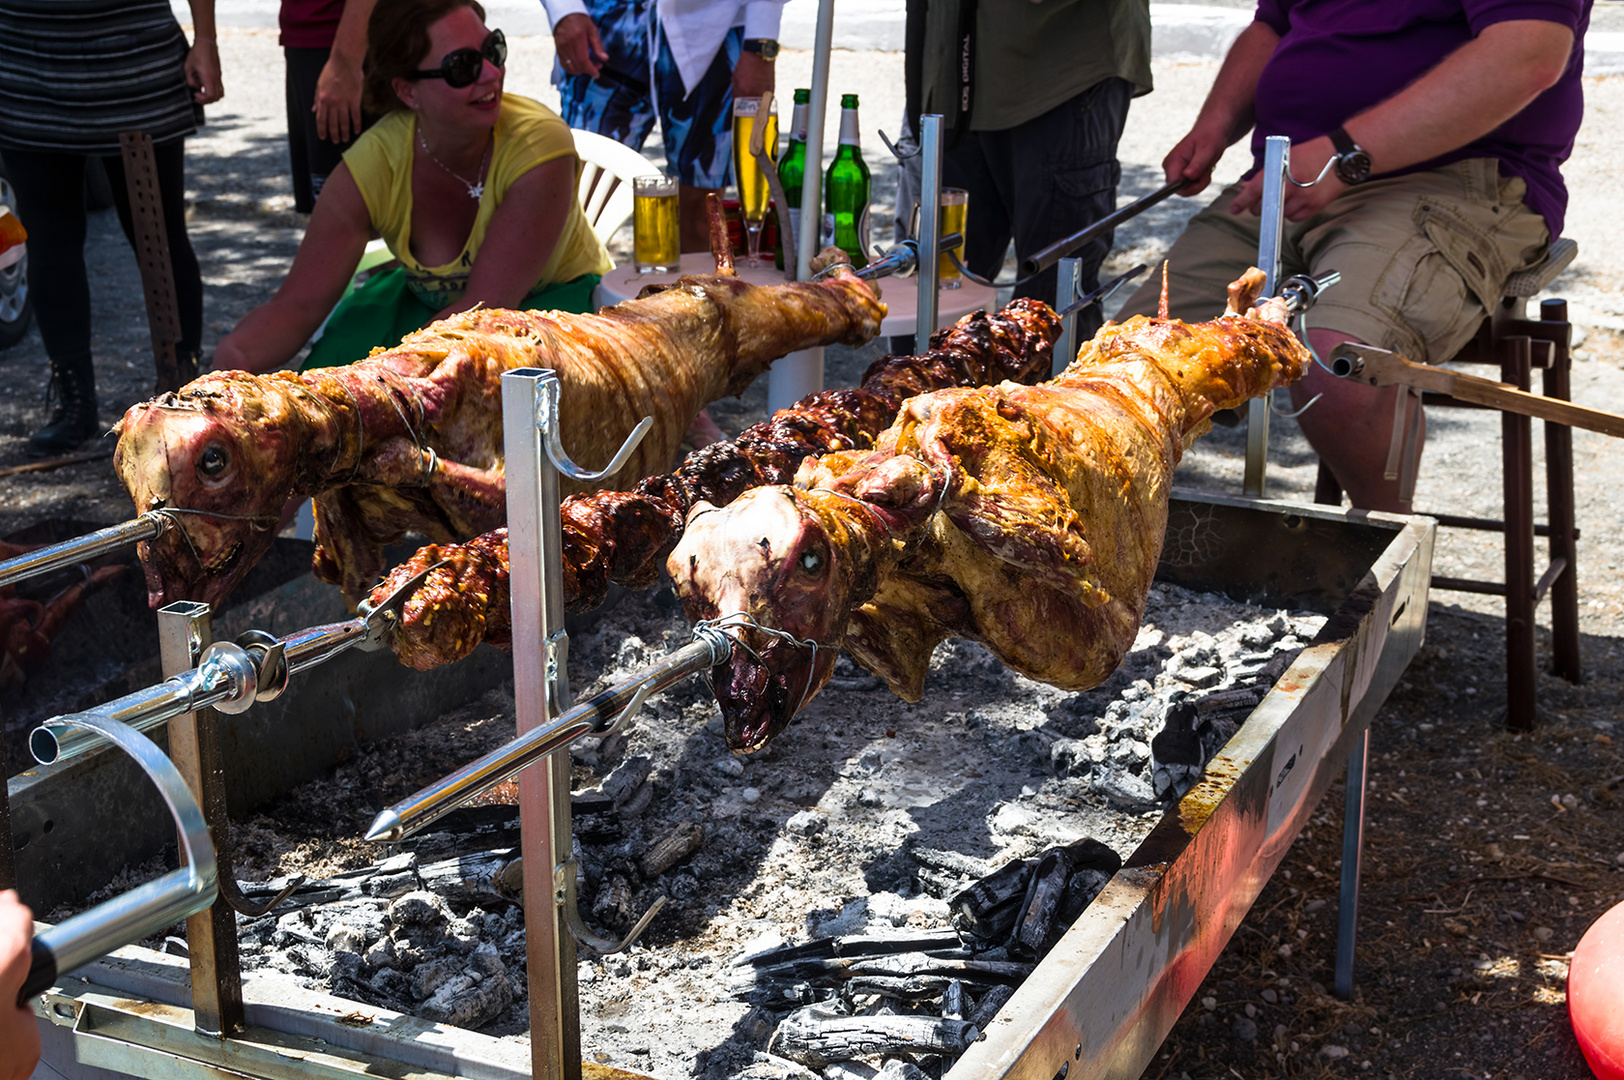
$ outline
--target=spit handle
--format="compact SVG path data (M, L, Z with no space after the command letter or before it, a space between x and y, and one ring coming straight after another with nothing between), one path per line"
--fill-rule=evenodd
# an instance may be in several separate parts
M202 812L177 768L153 742L125 723L91 713L62 716L60 724L88 729L128 753L158 788L176 823L184 859L183 866L34 935L30 969L17 998L18 1007L56 983L58 977L128 943L139 940L212 905L217 894L217 867L214 849Z

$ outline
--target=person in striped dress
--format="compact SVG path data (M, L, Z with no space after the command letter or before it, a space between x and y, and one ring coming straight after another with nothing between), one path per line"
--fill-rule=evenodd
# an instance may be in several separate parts
M201 347L203 295L200 271L185 228L183 141L201 122L201 106L223 97L212 0L190 0L195 38L189 43L165 0L0 0L0 149L16 193L19 217L29 232L29 285L58 401L46 425L30 438L30 452L39 456L67 451L99 431L91 347L90 296L83 251L86 236L85 169L88 158L101 157L109 176L120 220L127 237L134 237L118 137L124 132L141 130L152 137L181 327L177 356L197 356Z

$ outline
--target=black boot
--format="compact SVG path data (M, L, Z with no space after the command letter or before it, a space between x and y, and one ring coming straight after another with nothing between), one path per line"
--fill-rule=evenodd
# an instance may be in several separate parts
M50 421L30 438L29 451L32 456L43 456L68 452L99 432L93 365L86 356L81 362L52 363L52 381L57 399Z

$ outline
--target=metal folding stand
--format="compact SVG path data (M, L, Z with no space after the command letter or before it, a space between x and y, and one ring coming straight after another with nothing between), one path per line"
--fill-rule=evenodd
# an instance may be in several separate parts
M1272 297L1278 291L1284 218L1284 193L1290 166L1290 139L1283 136L1270 136L1266 138L1261 205L1261 221L1257 266L1267 275L1263 295ZM1260 499L1265 492L1270 413L1268 397L1249 401L1243 494Z
M918 249L918 294L915 351L922 353L928 350L930 338L936 327L938 308L940 235L940 195L942 184L943 117L939 114L925 114L920 117L921 182L917 241Z
M573 464L562 447L558 426L560 383L552 370L522 368L502 375L516 720L520 735L547 724L570 706L562 576L558 569L562 550L559 472L582 481L598 480L618 469L652 424L644 418L606 468L592 473ZM573 900L573 877L570 762L568 753L550 755L545 767L526 769L518 779L533 1077L539 1080L563 1080L581 1077L579 1008L576 949L566 914Z
M1081 286L1082 259L1068 256L1059 260L1057 264L1057 292L1055 306L1056 312L1068 312L1061 316L1061 333L1055 344L1051 369L1051 375L1059 375L1075 358L1079 347L1076 332L1078 310L1068 311L1079 297Z

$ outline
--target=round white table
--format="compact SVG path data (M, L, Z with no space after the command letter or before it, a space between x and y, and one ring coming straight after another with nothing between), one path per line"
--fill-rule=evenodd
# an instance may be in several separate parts
M791 353L775 362L768 375L768 413L788 407L805 396L823 389L823 351L821 347ZM915 335L917 328L918 291L916 278L884 278L877 282L888 312L881 324L880 335ZM678 274L638 273L634 265L628 262L605 275L593 294L594 305L601 307L634 297L645 285L672 283ZM996 300L995 290L962 279L960 288L939 291L937 325L938 329L975 310L992 310ZM784 284L784 276L767 258L759 268L748 268L741 257L735 265L740 278L754 285ZM679 266L683 274L704 274L714 272L714 258L708 253L691 253L682 255Z

